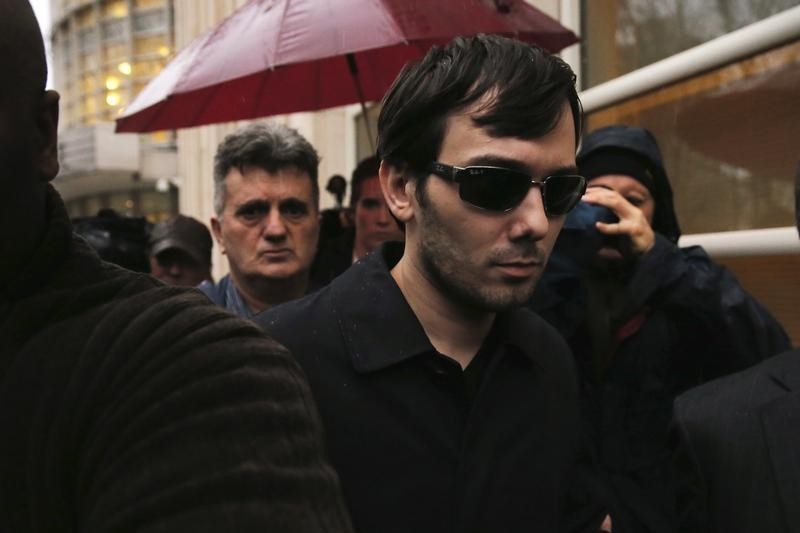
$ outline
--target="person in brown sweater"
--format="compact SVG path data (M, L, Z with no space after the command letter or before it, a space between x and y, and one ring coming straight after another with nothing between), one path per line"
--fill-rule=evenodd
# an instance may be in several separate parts
M350 532L350 521L343 506L337 477L324 458L321 425L302 371L283 347L265 337L255 326L214 306L199 291L165 286L147 275L134 273L101 261L81 238L74 236L62 201L49 182L58 173L57 142L58 94L45 90L45 64L42 38L27 0L0 0L0 186L0 498L0 532L41 532Z

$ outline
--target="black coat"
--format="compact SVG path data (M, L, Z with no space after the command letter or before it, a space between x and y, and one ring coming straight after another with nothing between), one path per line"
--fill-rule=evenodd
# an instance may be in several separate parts
M401 243L392 243L361 260L317 294L269 310L256 319L269 334L291 349L307 374L325 426L330 458L339 475L357 532L374 533L577 531L588 523L596 522L587 530L595 531L602 513L584 482L590 482L582 463L577 386L572 359L563 341L549 326L526 309L498 314L491 339L472 362L487 361L479 388L472 390L457 362L437 353L389 272L403 251Z
M351 531L335 473L323 459L322 429L301 370L284 348L265 338L259 328L218 308L197 291L165 286L156 280L101 261L82 239L72 237L65 209L55 191L50 188L48 229L26 271L0 282L0 531L18 533L193 532L344 532Z
M746 371L708 383L684 394L676 400L673 433L676 443L680 528L681 533L749 533L753 532L794 533L800 531L800 396L800 349L782 354Z

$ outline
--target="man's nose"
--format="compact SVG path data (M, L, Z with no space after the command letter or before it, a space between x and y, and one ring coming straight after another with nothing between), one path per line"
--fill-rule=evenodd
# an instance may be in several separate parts
M269 212L265 218L263 233L264 238L268 240L279 240L286 237L286 227L283 219L278 209L274 209Z
M522 203L509 214L513 217L513 223L510 234L510 238L514 240L522 238L527 238L537 240L544 238L548 232L550 222L545 212L543 194L540 186L533 186L529 191Z

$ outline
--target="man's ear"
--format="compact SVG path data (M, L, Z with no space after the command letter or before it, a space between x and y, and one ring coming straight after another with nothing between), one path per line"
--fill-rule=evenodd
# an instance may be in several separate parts
M401 170L385 161L382 161L379 168L379 177L382 191L387 205L393 215L405 225L414 218L415 204L412 200L415 190L416 180L408 179L408 171L404 169Z
M40 144L37 151L39 172L49 181L55 178L59 171L58 152L58 141L57 134L59 115L59 96L57 92L48 89L42 96L37 107L36 125Z
M225 256L226 251L221 232L221 222L215 214L210 220L211 229L215 239L220 248L221 253Z

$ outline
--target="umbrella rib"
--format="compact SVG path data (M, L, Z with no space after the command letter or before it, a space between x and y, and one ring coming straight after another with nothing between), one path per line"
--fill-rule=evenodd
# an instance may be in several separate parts
M371 148L374 152L375 149L374 142L365 101L358 73L358 68L355 56L353 53L347 53L346 57L349 69L354 83L361 107L363 118Z

